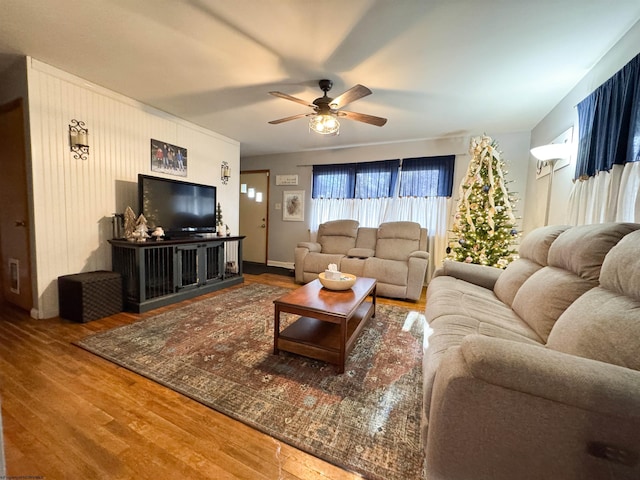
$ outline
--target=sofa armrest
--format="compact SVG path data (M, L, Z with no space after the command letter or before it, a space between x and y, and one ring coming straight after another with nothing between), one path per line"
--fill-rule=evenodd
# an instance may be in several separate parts
M409 256L411 258L419 258L429 260L430 256L429 252L419 250L417 251L411 252Z
M298 248L306 248L311 252L321 252L322 247L319 243L311 242L299 242L297 245Z
M308 254L314 252L321 252L321 244L314 242L299 242L296 247L294 251L294 269L295 281L298 283L304 283L304 271L305 259Z
M462 341L460 348L471 374L482 381L500 387L519 391L586 410L600 412L615 416L622 413L633 416L640 421L640 372L615 365L567 354L539 346L518 343L502 339L477 335L471 335Z
M495 267L459 262L458 261L446 260L441 267L435 271L433 277L442 276L449 276L492 290L498 278L504 270Z
M445 352L435 378L427 433L426 460L428 478L491 480L554 478L571 479L634 479L640 477L640 372L531 345L471 334L458 346Z

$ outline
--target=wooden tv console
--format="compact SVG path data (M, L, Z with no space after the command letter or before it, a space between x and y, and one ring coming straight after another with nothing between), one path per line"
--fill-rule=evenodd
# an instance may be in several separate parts
M132 242L122 239L109 240L112 247L112 271L122 274L125 309L139 313L231 286L243 282L242 267L242 241L245 236L207 236L199 238L139 242Z

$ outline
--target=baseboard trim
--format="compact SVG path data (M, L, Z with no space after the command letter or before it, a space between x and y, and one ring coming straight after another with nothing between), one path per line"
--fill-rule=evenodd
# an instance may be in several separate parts
M277 267L282 268L293 270L295 266L296 265L292 262L284 262L268 260L267 262L267 266Z

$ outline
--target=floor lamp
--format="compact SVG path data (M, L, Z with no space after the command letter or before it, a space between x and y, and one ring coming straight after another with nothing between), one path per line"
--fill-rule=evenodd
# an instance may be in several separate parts
M544 226L548 225L549 212L555 165L558 160L568 158L570 154L570 144L566 143L561 143L553 144L554 143L537 147L530 150L531 154L537 159L537 172L540 173L542 169L548 166L550 168L549 179L545 212L545 217Z

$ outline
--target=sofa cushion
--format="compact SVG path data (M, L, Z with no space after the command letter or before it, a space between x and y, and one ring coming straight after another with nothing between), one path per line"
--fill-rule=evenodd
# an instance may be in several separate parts
M494 287L494 292L497 297L507 305L512 306L514 298L524 282L532 276L536 272L542 268L542 265L526 258L520 258L509 264L497 281Z
M560 234L572 228L567 225L552 225L538 228L526 235L521 242L519 248L519 257L531 260L543 266L548 265L548 255L551 246Z
M445 328L446 319L458 315L480 322L488 327L493 326L503 331L508 331L519 337L542 344L542 339L519 317L506 305L496 298L491 291L470 283L445 277L439 277L432 281L428 290L431 292L427 300L428 307L425 311L425 317L428 323L436 329ZM436 286L432 284L437 280Z
M549 336L547 347L551 349L640 371L640 302L629 297L609 291L601 287L597 287L583 295L560 316Z
M635 224L623 223L607 223L601 224L575 226L561 233L549 247L548 266L542 268L525 281L516 294L512 306L515 312L536 331L541 338L546 341L553 326L561 314L580 296L597 285L601 266L606 254L627 234L639 227Z
M519 247L519 259L509 264L497 280L494 288L494 292L498 298L508 305L511 306L518 290L527 279L542 267L547 265L549 248L558 236L571 227L564 225L559 226L548 226L537 229L525 236Z
M584 293L597 285L597 282L583 279L571 272L553 267L544 267L529 278L518 291L514 299L512 307L515 312L546 342L553 325L568 306Z
M599 280L602 287L614 292L631 297L632 299L640 301L640 258L638 255L638 246L640 243L640 230L636 230L623 238L606 256L602 266Z
M317 238L317 242L322 245L322 253L346 255L349 250L355 247L359 222L352 220L337 220L324 223L319 226Z
M583 278L589 280L598 281L600 274L600 270L606 255L624 236L638 229L638 224L628 223L606 223L602 224L586 225L573 227L560 235L549 249L548 265L558 267L573 272Z
M372 227L359 227L357 233L356 244L356 248L361 249L367 249L375 252L377 237L378 228Z
M378 279L378 283L385 283L406 287L408 279L408 263L374 257L366 259L362 276Z
M548 348L633 369L640 370L640 282L640 257L636 254L640 243L640 231L636 231L623 238L607 255L601 269L600 286L584 294L561 315L549 335Z
M406 261L411 253L420 249L421 228L419 224L414 222L388 222L380 225L377 230L376 257L389 260Z
M356 257L343 257L340 263L339 270L344 273L347 273L360 277L366 276L364 274L364 268L366 260L362 258Z

